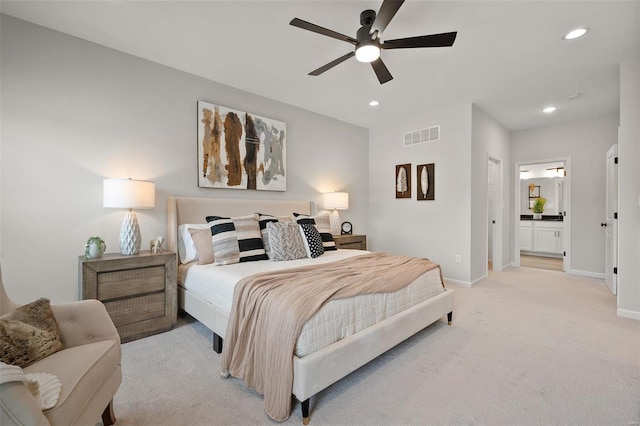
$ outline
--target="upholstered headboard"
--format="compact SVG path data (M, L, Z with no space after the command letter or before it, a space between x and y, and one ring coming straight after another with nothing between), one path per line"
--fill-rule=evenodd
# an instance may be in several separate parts
M305 214L311 214L311 203L307 201L271 200L232 199L222 198L193 197L169 197L168 198L167 219L167 237L168 249L177 252L177 234L179 225L189 223L195 224L206 223L205 217L214 215L231 217L257 213L269 214L279 216L290 215L294 212Z

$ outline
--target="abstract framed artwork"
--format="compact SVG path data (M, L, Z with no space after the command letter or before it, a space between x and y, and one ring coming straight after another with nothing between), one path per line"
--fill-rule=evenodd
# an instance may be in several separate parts
M286 163L286 123L198 100L197 106L198 110L198 186L206 188L221 188L286 191L285 167Z
M429 164L417 165L416 169L417 183L417 200L435 200L435 166L434 162Z
M395 176L396 198L411 198L411 165L409 162L408 164L396 165Z

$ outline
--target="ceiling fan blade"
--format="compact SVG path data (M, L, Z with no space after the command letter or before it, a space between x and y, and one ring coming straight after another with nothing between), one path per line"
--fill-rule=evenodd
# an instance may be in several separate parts
M291 19L290 25L330 37L356 45L357 40L351 37L345 35L325 28L305 21L298 18Z
M390 40L386 40L381 46L381 48L386 49L412 48L433 47L448 47L453 45L457 35L457 32L451 32L445 33L413 37Z
M352 51L323 66L309 73L308 75L317 76L323 73L337 65L354 56L356 54Z
M380 34L384 31L390 22L404 2L404 0L384 0L376 17L370 31L371 35L375 30Z
M393 78L389 71L383 62L381 58L376 59L378 60L371 62L371 64L379 80L380 84L383 84L393 79Z

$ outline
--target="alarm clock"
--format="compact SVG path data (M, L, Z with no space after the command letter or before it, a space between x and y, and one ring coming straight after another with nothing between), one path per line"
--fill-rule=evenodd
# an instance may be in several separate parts
M350 222L346 221L341 224L341 234L352 234L352 225Z

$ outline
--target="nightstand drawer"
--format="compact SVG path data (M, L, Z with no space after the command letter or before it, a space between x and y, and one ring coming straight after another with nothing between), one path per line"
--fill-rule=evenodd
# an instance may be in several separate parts
M164 293L158 293L139 297L135 297L109 302L105 302L104 304L116 327L165 316L165 297Z
M137 269L108 272L103 272L98 274L98 279L97 298L102 301L108 301L108 300L158 291L163 291L165 287L165 268L161 266L150 267Z
M366 235L350 234L346 234L342 235L335 235L333 236L337 249L351 249L366 250L367 246L366 239Z

